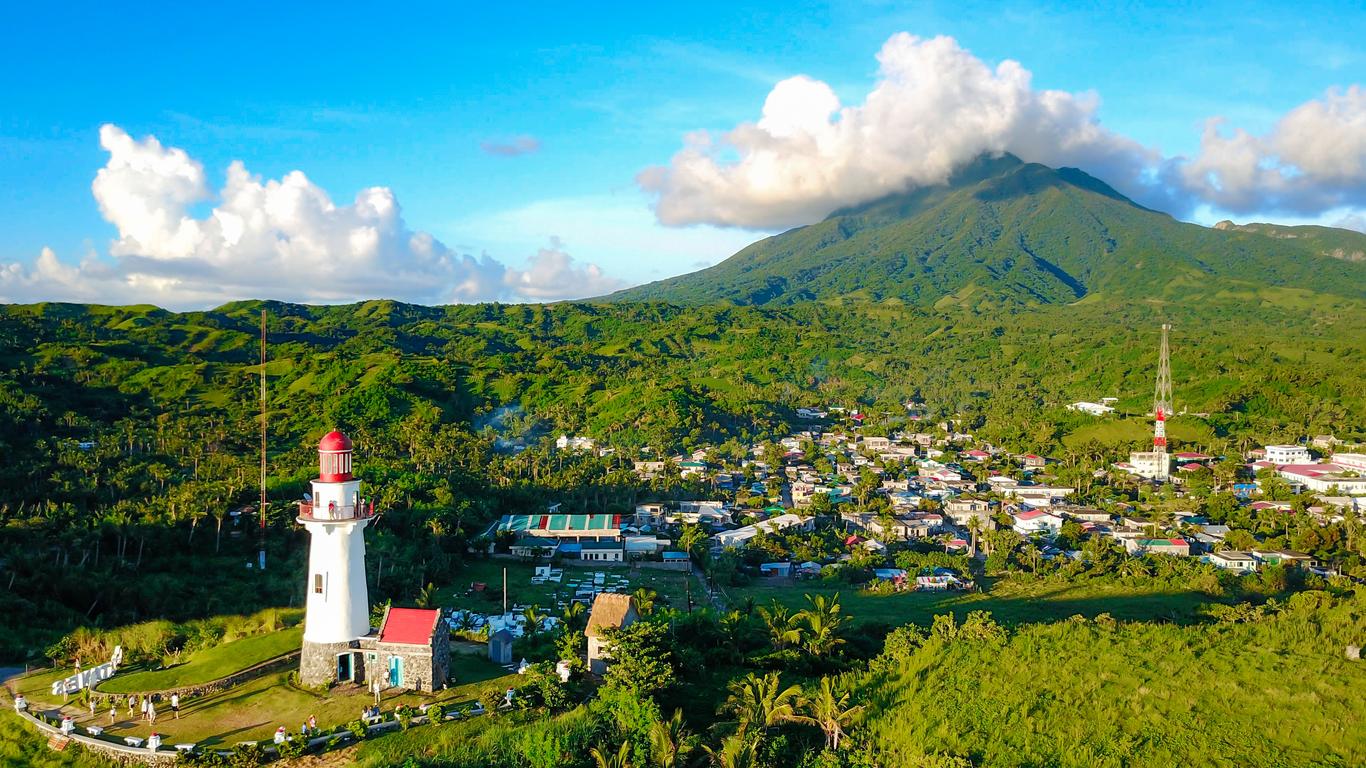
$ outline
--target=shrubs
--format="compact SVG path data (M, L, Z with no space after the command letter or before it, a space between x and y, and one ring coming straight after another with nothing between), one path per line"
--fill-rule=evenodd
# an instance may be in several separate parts
M162 620L139 623L107 630L88 627L78 627L45 650L47 657L54 661L79 658L86 664L101 663L110 659L116 646L122 646L124 663L149 662L164 665L168 662L175 663L179 657L213 646L250 636L277 630L297 623L302 616L301 610L270 608L245 616L220 616L177 624Z

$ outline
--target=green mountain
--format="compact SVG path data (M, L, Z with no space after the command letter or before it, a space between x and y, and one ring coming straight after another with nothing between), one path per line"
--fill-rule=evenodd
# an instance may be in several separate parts
M1005 156L979 159L942 185L918 189L836 212L820 222L758 241L714 267L611 294L609 301L662 300L683 304L722 302L751 305L846 298L876 301L892 300L941 309L954 305L983 309L1123 299L1267 301L1284 305L1328 298L1366 299L1366 234L1321 227L1228 226L1211 230L1138 205L1098 179L1074 168L1056 169Z

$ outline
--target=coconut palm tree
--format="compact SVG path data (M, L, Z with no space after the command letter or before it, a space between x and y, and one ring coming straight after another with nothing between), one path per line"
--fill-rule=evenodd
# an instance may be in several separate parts
M590 754L594 761L596 768L632 768L630 742L623 742L615 754L605 753L595 747L590 749Z
M728 686L729 694L723 709L735 715L741 734L756 730L762 732L780 723L793 719L795 712L795 704L801 690L797 685L781 688L780 677L776 671L760 677L751 672L743 678L732 681Z
M838 631L845 621L840 614L839 596L837 592L832 598L822 595L805 595L810 607L797 614L799 618L805 625L803 636L803 645L808 652L818 657L827 655L844 642L838 635Z
M635 601L638 613L642 616L648 616L653 612L655 603L657 597L657 593L644 587L640 587L632 593L632 597Z
M718 768L752 768L755 764L757 741L738 733L723 740L719 750L714 750L709 746L704 746L712 765Z
M525 622L525 634L529 637L534 637L541 631L546 615L540 610L539 605L530 605L522 611L522 616Z
M571 601L565 609L563 613L563 619L566 625L577 628L581 619L586 618L587 610L585 604L581 602Z
M819 727L825 735L827 749L838 749L847 729L863 710L862 705L852 705L852 696L837 677L827 676L821 679L815 695L808 699L803 699L801 703L802 714L796 718L801 722L805 722Z
M770 639L775 649L782 649L791 644L800 643L802 633L798 621L798 617L787 608L775 600L770 608L760 608L759 612L769 632Z
M680 768L687 763L687 758L693 749L693 745L689 740L691 735L685 726L681 710L675 710L670 719L658 721L652 725L649 734L649 741L651 745L651 765L655 768Z

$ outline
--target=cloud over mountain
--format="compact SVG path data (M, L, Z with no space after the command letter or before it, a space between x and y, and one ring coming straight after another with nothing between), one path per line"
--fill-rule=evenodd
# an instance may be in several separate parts
M63 264L49 248L30 266L0 264L0 301L55 300L156 303L171 307L198 306L246 296L317 302L349 301L359 297L383 297L430 303L494 300L548 300L593 295L622 286L593 265L577 265L557 241L528 260L525 270L512 268L488 256L456 253L428 233L411 230L403 220L399 204L391 189L376 186L362 190L350 204L339 204L298 170L268 181L251 174L239 160L230 164L222 190L212 193L202 165L180 149L163 147L153 136L139 141L112 124L100 130L100 144L110 155L91 187L102 214L119 232L109 249L113 261L90 255L78 265ZM212 204L206 215L196 215L196 207Z
M1320 211L1366 202L1366 98L1359 86L1332 92L1289 113L1266 138L1239 132L1224 138L1211 122L1201 154L1193 159L1163 157L1157 150L1103 127L1097 116L1099 101L1095 95L1035 89L1029 71L1011 59L991 67L946 36L924 39L901 32L888 39L878 54L880 79L861 105L844 106L828 84L802 75L783 80L770 91L757 122L742 124L719 137L706 132L691 133L667 166L650 167L638 175L639 186L656 196L656 215L663 224L707 223L761 229L782 228L817 220L834 209L910 188L943 182L953 170L984 153L1009 153L1051 166L1076 166L1096 175L1142 203L1183 216L1202 201L1233 211Z

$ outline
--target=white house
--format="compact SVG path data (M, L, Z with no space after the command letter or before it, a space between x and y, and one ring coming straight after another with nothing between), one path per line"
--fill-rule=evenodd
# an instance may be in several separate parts
M1100 416L1113 413L1115 409L1108 405L1093 402L1079 401L1066 406L1068 410L1081 412L1096 416Z
M1248 552L1232 550L1227 550L1210 554L1207 559L1211 564L1223 569L1243 573L1257 570L1257 560Z
M1288 464L1308 464L1313 460L1307 448L1297 445L1269 445L1264 448L1266 461L1279 465Z
M1036 533L1049 534L1056 534L1060 529L1063 521L1061 517L1043 510L1032 510L1019 513L1012 516L1014 521L1012 528L1018 533L1025 536L1029 536Z
M1294 484L1299 484L1312 491L1323 493L1334 491L1342 495L1355 496L1366 495L1366 478L1360 471L1352 470L1334 463L1320 463L1318 464L1301 464L1279 465L1276 470L1279 475Z
M595 442L592 438L580 436L571 437L563 434L557 438L555 445L557 449L563 450L584 451L589 451L593 450L595 446Z
M1128 466L1116 465L1117 467L1146 479L1164 481L1170 478L1171 460L1169 454L1164 451L1142 451L1130 453Z
M811 530L814 521L813 517L796 515L791 513L787 513L773 518L731 530L718 533L712 540L722 548L744 546L748 541L761 532L768 533L774 533L796 527L805 530Z
M1345 470L1349 470L1360 473L1366 473L1366 454L1346 453L1334 453L1331 459L1331 463L1337 465Z

